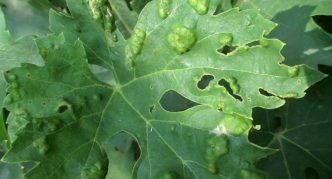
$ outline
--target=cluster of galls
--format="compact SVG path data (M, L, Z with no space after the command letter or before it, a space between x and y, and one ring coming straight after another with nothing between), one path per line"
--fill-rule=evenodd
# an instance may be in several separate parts
M108 1L109 0L87 0L87 1L89 8L94 20L100 24L101 24L105 31L108 32L112 32L114 29L115 31L115 21L113 16L111 12L111 7Z

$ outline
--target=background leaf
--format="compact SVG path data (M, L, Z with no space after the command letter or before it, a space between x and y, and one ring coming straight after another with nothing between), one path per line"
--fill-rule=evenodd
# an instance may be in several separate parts
M48 11L51 6L46 0L0 0L1 6L6 18L7 26L14 38L19 38L27 35L46 34L48 31Z
M241 0L238 5L243 9L252 8L259 9L264 16L279 24L277 28L270 34L270 37L277 38L281 40L287 44L282 52L286 59L285 63L293 65L304 63L316 68L317 68L317 64L332 65L332 57L331 48L332 40L331 36L320 29L312 19L312 14L317 6L326 0L317 0L313 1L309 0L291 0L293 1L283 0L276 1L270 0L263 1L261 0L249 0L243 1ZM331 4L331 0L327 3Z
M132 7L127 5L126 0L109 0L110 6L111 4L112 11L115 16L116 20L115 22L117 27L122 33L125 38L128 38L132 33L132 32L137 20L139 12L134 11L128 7Z
M255 120L254 124L263 126L260 131L253 131L250 136L251 140L260 145L280 149L280 151L274 155L262 160L258 164L259 167L270 173L277 178L329 178L332 174L332 143L329 139L332 131L331 112L331 87L332 80L330 75L328 78L317 84L313 88L309 89L306 97L299 100L291 100L283 107L273 110L268 111L264 110L257 110L253 116ZM331 67L324 67L323 72L331 74Z

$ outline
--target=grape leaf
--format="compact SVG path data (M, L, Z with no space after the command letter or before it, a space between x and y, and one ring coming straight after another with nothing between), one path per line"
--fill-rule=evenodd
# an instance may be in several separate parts
M147 3L151 1L152 0L130 0L131 7L138 13L140 13L143 8L144 8Z
M6 149L5 144L8 139L8 135L5 124L5 116L3 113L3 107L2 103L6 94L6 90L7 84L3 76L4 72L14 67L20 66L21 63L26 62L38 64L41 64L41 60L36 49L32 36L26 36L22 38L15 40L11 37L11 35L6 28L6 24L4 15L2 11L0 11L0 66L0 102L1 100L0 109L0 134L1 148L0 155L2 156ZM23 172L20 164L13 164L7 163L0 161L0 178L5 178L18 179L23 178ZM7 8L11 8L12 4L7 3L10 4L4 8L5 12L10 13ZM16 36L22 35L23 32L18 32L12 31ZM9 25L13 25L10 21ZM9 21L12 20L10 16Z
M24 177L23 170L22 171L23 167L22 168L20 164L7 163L0 161L0 178L17 179L21 179ZM0 147L0 156L2 157L7 149L6 145L7 146L6 142L2 139L1 138Z
M51 6L47 0L0 0L0 4L5 15L8 28L14 38L19 38L27 35L46 34L48 31L48 11Z
M243 9L252 8L259 9L264 16L279 24L277 28L270 34L270 37L281 39L283 41L287 44L282 52L286 59L285 63L293 65L304 63L316 68L317 68L317 64L332 65L331 47L332 41L331 35L321 30L321 28L313 21L312 16L316 7L326 0L294 0L290 1L286 0L281 0L277 1L269 0L262 1L260 0L242 0L238 3L242 10ZM328 0L327 4L331 4L332 2Z
M16 179L22 179L23 177L23 173L19 165L17 164L9 164L2 162L0 162L0 176L1 178Z
M41 64L41 60L39 56L35 45L32 36L26 36L20 39L14 40L6 29L6 25L3 13L0 10L0 55L1 53L0 60L0 74L1 72L0 79L0 97L1 105L0 103L1 126L3 125L4 118L2 111L2 103L6 94L6 83L4 78L3 73L11 68L15 67L20 66L20 63L26 62L38 64ZM1 127L1 139L3 139L7 135L5 129L6 128Z
M284 104L284 98L301 98L309 86L321 79L324 75L304 65L291 67L281 64L283 59L280 53L283 44L278 40L270 40L263 37L274 28L274 24L260 15L254 10L239 11L235 9L216 15L217 1L202 1L199 5L189 1L167 1L166 7L161 1L153 1L144 8L129 40L125 41L121 38L116 42L109 43L104 31L93 20L84 2L68 0L67 4L72 16L51 12L51 29L65 33L37 39L38 48L45 62L45 66L39 67L30 63L6 72L6 79L10 85L6 99L6 108L11 112L8 121L14 143L2 160L9 162L36 161L40 163L27 174L27 178L98 178L111 177L107 171L108 165L116 165L118 161L112 161L112 150L106 149L112 137L121 132L125 132L134 137L139 146L140 156L133 169L132 176L140 178L263 178L265 174L255 169L254 164L258 159L265 157L274 151L261 148L249 142L247 136L251 123L251 112L253 107L275 108ZM170 91L174 91L179 95L197 104L188 109L172 112L163 106L161 100ZM115 80L115 86L101 82L89 69L88 59L103 66L113 72ZM210 82L204 85L200 80L206 76L210 76ZM257 41L260 45L250 45ZM76 40L78 35L83 40Z
M110 6L111 4L112 11L115 16L116 20L115 22L118 28L122 33L125 38L126 36L126 38L130 36L135 25L138 17L138 13L137 12L130 9L128 7L125 0L109 0Z
M331 114L331 90L332 79L330 75L328 78L317 84L308 90L308 94L305 98L298 100L289 100L284 107L269 111L261 110L256 111L253 116L255 120L254 123L263 127L260 131L253 131L249 137L256 143L265 146L280 149L280 151L274 155L262 160L258 164L259 167L271 173L277 178L329 178L332 174L332 143L330 137L332 129ZM324 72L331 74L331 67L328 67Z

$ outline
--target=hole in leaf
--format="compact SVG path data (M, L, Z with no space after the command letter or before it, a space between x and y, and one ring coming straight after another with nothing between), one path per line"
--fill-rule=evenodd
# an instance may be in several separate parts
M259 41L254 41L252 42L247 44L247 46L251 47L255 46L259 46L260 45Z
M240 101L243 101L242 97L238 95L234 94L233 90L230 86L229 82L225 81L227 80L222 79L220 81L219 79L218 85L223 86L232 97Z
M259 88L259 90L260 94L268 97L271 96L275 96L271 93L270 93L267 91L261 88Z
M163 108L167 111L172 112L177 112L184 111L197 105L199 105L199 104L190 100L186 98L180 94L173 90L170 90L165 93L164 93L159 102Z
M231 0L231 3L232 7L235 7L238 2L238 0Z
M318 16L313 16L313 19L317 24L318 25L324 30L329 33L332 34L332 16L322 15L316 15Z
M230 53L236 49L236 47L234 46L226 46L228 45L224 46L223 48L218 49L218 53L219 52L223 54L226 55Z
M280 116L277 116L273 118L273 124L272 125L274 133L275 132L280 132L282 129L282 121L281 123L282 120Z
M332 75L332 67L331 66L318 64L318 67L319 71L320 71L326 74Z
M197 86L198 88L203 90L204 89L205 89L214 78L212 75L204 75L204 77L203 75L201 79L197 84Z
M131 0L125 0L127 6L130 11L133 11L133 9L131 5Z
M306 179L319 179L320 178L318 173L315 169L311 167L307 167L305 170L305 173Z
M2 111L3 119L6 120L10 112L5 108L3 108ZM7 124L6 123L6 125L7 125Z
M68 108L68 106L67 105L63 105L59 107L57 111L59 113L64 113Z
M133 140L131 146L131 147L133 150L134 156L134 160L138 161L137 160L139 159L141 152L140 153L140 148L138 144L135 140Z
M150 106L149 111L151 113L153 113L155 108L155 105L151 105L153 106Z
M213 14L213 15L217 15L222 12L223 12L223 10L222 3L219 3L214 13Z

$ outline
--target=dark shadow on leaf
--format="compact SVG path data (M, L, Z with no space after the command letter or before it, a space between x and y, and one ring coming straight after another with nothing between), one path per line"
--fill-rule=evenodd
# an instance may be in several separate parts
M279 24L269 35L268 37L273 38L277 38L286 43L286 46L282 50L282 54L286 59L283 63L290 65L295 65L305 63L312 67L317 68L317 64L321 64L332 65L331 50L326 50L332 43L332 38L319 28L316 28L310 31L307 30L308 23L310 23L311 19L311 15L315 7L306 5L307 6L295 6L292 8L285 11L279 13L272 18L272 22L273 21ZM293 18L295 17L300 17L297 19Z
M332 67L323 65L319 65L319 70L331 76L317 83L307 90L307 95L301 99L288 99L285 106L272 110L268 110L255 108L253 112L253 124L262 126L260 130L252 129L249 134L249 140L254 143L262 146L281 150L273 155L259 161L256 166L261 169L272 174L276 178L288 178L287 169L294 178L306 178L311 179L328 178L332 175L332 171L328 168L332 166L332 158L330 150L332 146L330 139L332 128L331 118L332 98Z
M305 170L306 179L320 179L318 172L313 168L311 167L307 167Z

